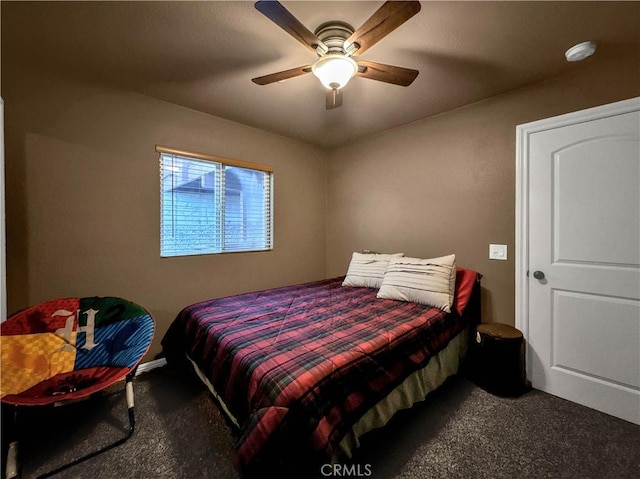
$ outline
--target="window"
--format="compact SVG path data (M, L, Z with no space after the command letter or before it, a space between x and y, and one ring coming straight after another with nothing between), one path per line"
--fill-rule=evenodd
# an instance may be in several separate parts
M230 252L271 250L272 246L272 194L273 172L270 167L203 155L184 152L163 147L155 147L160 154L161 212L160 253L162 257Z

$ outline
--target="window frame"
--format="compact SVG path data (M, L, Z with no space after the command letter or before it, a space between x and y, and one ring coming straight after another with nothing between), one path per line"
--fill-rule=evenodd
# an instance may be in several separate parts
M274 169L271 165L266 165L240 160L226 158L164 146L156 145L155 150L159 155L159 162L161 170L160 185L160 254L161 258L169 258L189 256L208 255L229 254L272 251L274 248L274 224L273 220L274 210ZM269 235L266 239L267 247L263 248L249 249L225 249L222 246L220 251L192 252L183 252L171 254L163 253L162 246L163 233L162 229L163 221L163 189L162 169L163 155L171 155L199 161L208 161L218 163L223 165L223 172L225 166L229 166L262 172L268 174L269 192L267 193L269 200L269 211L265 211L265 219L268 223L267 231L264 232ZM223 214L221 222L224 226L225 219ZM221 236L219 239L223 245L225 241ZM225 190L222 194L224 204Z

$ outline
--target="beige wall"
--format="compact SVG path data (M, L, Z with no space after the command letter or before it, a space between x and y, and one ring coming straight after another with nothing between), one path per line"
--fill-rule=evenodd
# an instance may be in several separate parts
M158 321L156 336L147 361L160 351L159 342L168 325L181 308L198 300L323 278L325 271L326 151L296 141L135 94L53 78L45 78L12 68L4 70L2 95L5 100L6 140L8 283L8 312L55 297L120 296L144 305ZM155 144L159 144L274 166L275 228L274 251L268 252L165 258L159 257L159 168Z
M179 309L198 300L345 274L351 252L366 248L423 257L456 253L460 265L483 272L484 319L490 321L514 323L515 129L517 124L640 95L640 66L637 58L579 68L576 74L560 77L357 141L330 151L132 93L60 79L46 78L15 68L2 71L2 94L5 104L8 312L51 298L62 296L116 295L131 299L147 307L158 321L158 331L147 361L160 351L159 341ZM275 248L273 252L218 255L160 259L159 254L159 176L156 143L275 166ZM509 246L509 261L488 261L488 243L503 243Z
M455 252L458 264L483 273L483 320L514 324L515 298L515 125L640 95L640 69L637 56L605 64L580 67L577 72L505 94L462 108L362 139L331 152L328 181L327 273L330 277L344 272L352 251L367 249L385 252L399 252L418 257L432 257ZM508 261L488 260L489 243L508 244Z

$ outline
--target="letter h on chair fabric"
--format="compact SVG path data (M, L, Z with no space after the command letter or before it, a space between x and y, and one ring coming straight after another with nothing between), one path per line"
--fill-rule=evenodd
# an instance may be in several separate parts
M39 477L48 477L106 451L123 443L133 434L135 423L132 379L139 363L148 350L154 334L155 324L150 314L142 307L125 299L110 297L58 298L15 313L0 325L1 362L0 401L14 408L14 431L18 430L19 408L51 405L85 398L124 379L129 419L128 435L114 443L64 465ZM9 479L20 476L17 456L17 439L13 437L9 447L5 477Z

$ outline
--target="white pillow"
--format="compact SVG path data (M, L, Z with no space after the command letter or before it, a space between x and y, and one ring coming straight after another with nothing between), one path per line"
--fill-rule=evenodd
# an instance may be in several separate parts
M379 288L381 284L387 267L391 258L398 257L402 257L404 253L386 254L371 253L367 254L354 252L349 266L347 274L342 284L344 286Z
M455 254L436 258L424 259L405 257L391 259L386 271L377 298L414 302L436 307L446 312L450 312L454 297L456 271Z

